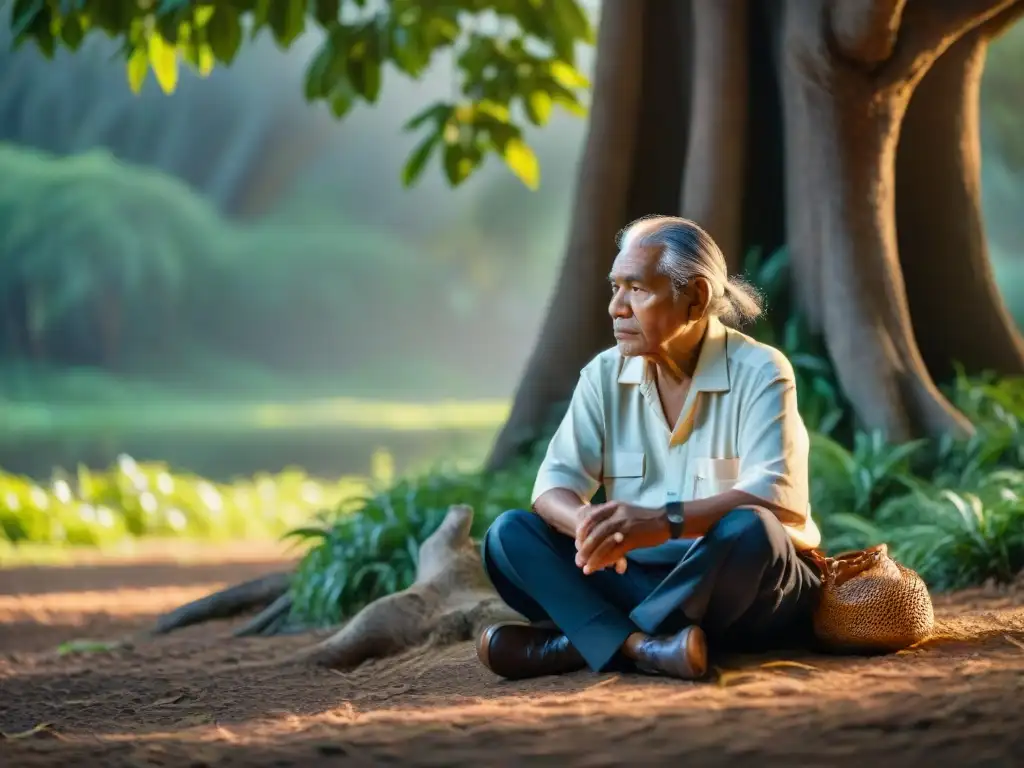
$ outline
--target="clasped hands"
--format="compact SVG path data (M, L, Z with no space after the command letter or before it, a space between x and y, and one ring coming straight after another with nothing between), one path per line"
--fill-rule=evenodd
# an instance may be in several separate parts
M669 530L667 520L663 509L648 509L614 501L584 506L579 509L575 539L577 552L575 562L588 575L612 566L621 574L626 570L626 553L635 549L655 546L669 540Z

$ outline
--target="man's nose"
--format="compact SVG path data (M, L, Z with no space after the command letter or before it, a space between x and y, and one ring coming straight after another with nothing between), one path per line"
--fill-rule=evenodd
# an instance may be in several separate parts
M617 290L613 295L609 307L609 314L613 317L628 317L632 314L628 301L624 300L622 290Z

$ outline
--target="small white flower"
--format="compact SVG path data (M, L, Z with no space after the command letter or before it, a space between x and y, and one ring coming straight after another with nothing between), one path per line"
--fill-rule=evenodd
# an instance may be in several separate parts
M8 509L12 511L18 511L21 507L20 501L16 493L9 491L5 495L5 504Z
M53 485L54 494L62 503L66 503L70 502L72 495L71 489L68 483L64 480L60 479L55 481Z
M176 508L172 508L167 511L167 522L172 528L179 531L185 528L188 522L187 518L182 511Z
M214 486L207 482L203 482L198 485L198 493L202 502L211 512L218 513L222 511L223 507L223 501L219 493Z
M145 492L140 495L139 499L140 505L146 514L152 514L157 510L158 504L154 494L147 492Z
M30 498L32 503L36 508L46 510L49 506L49 498L45 491L37 486L33 486L30 492Z
M174 482L172 477L168 473L164 472L159 475L157 479L157 487L160 492L166 495L168 495L172 493L174 489Z
M96 511L97 522L102 526L108 528L113 527L115 519L113 512L108 508L104 506L99 506Z

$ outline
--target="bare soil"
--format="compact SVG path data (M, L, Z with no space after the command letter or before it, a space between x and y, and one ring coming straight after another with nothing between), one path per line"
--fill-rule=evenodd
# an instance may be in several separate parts
M579 674L524 682L501 682L477 664L471 644L423 649L344 674L273 663L323 634L264 639L229 639L232 622L217 622L114 650L58 655L59 643L80 639L117 640L149 626L157 614L221 586L282 567L283 561L265 554L212 552L184 563L150 557L116 562L0 570L0 765L22 768L42 766L302 766L399 764L448 766L541 765L564 766L663 765L870 765L872 759L896 766L927 765L1024 766L1024 583L936 597L940 638L918 649L876 659L803 655L717 659L716 674L706 682L688 683L635 676Z

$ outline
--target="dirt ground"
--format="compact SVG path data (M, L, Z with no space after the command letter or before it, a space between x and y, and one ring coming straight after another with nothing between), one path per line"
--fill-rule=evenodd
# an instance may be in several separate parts
M301 766L401 764L446 766L543 765L561 766L666 765L870 765L873 759L894 766L929 765L1024 766L1024 584L935 597L943 639L916 650L878 659L805 656L721 658L715 678L699 683L586 673L527 682L500 682L477 664L470 644L417 652L341 674L273 663L314 638L310 635L268 639L229 639L231 622L216 623L116 650L59 656L57 645L75 639L115 640L149 625L156 614L221 586L282 567L272 555L215 552L183 564L150 558L70 567L0 569L0 765L30 768L41 766Z

